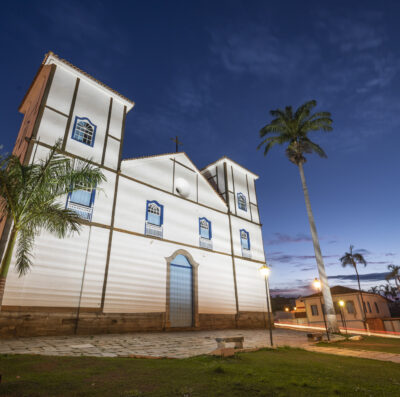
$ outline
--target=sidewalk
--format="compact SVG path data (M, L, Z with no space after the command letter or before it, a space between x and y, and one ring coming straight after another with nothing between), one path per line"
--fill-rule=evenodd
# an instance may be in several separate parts
M378 360L383 361L389 361L400 364L400 354L395 354L375 351L359 350L354 350L346 349L331 347L322 347L313 345L315 346L309 346L305 347L305 350L319 353L332 354L336 355L363 358Z
M165 332L97 335L91 336L69 336L37 337L0 340L0 354L25 354L62 356L130 357L128 356L151 357L183 358L205 354L208 354L217 348L215 337L244 336L244 349L253 349L269 347L269 332L265 330L238 330L232 329L228 330L181 332ZM366 358L400 363L400 355L380 352L366 351L359 351L327 347L320 347L308 342L306 332L280 329L273 330L274 346L288 346L320 353Z

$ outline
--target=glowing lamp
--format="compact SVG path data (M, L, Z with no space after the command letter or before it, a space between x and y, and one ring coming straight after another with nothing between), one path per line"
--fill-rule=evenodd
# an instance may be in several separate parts
M266 278L268 278L270 274L270 269L267 265L263 265L263 266L259 268L259 271L262 276Z
M339 300L338 302L339 306L344 307L345 303L343 300Z
M313 282L314 287L318 290L322 289L321 288L321 284L320 279L319 281L316 277Z
M289 310L289 308L286 307L285 310L287 313Z

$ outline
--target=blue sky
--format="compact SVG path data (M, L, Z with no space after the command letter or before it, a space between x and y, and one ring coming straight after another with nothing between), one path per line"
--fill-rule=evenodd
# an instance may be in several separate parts
M369 266L360 270L365 288L382 283L388 263L399 264L399 186L400 104L399 100L400 30L398 19L400 8L395 2L332 2L322 5L319 1L252 2L230 1L208 1L52 2L45 5L38 2L21 2L4 4L0 18L0 32L2 89L0 97L1 141L7 150L11 150L22 118L17 108L46 52L51 50L136 102L134 110L128 115L123 156L130 157L175 151L170 137L178 135L184 144L183 148L200 168L225 154L261 176L257 185L267 259L273 268L270 285L275 292L296 294L305 293L317 272L298 170L285 158L283 148L275 147L266 159L257 149L259 129L270 120L269 110L290 105L297 106L310 99L317 99L319 110L331 111L335 130L330 133L315 133L314 138L327 152L328 160L311 156L305 167L305 171L327 271L332 284L355 286L352 269L341 269L339 258L352 243L365 254Z

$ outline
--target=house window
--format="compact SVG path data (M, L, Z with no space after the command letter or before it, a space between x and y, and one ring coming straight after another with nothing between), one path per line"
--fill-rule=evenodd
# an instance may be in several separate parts
M68 194L66 205L66 208L72 210L78 214L81 218L86 220L91 221L96 189L90 189L84 187L84 186L80 186Z
M161 205L156 201L147 201L147 209L146 218L147 222L152 224L154 225L161 226L163 221L163 206Z
M250 244L249 233L243 229L241 229L240 232L241 245L242 249L249 250L250 250Z
M367 302L368 309L369 313L372 313L371 306L370 307L370 302Z
M93 147L95 138L96 130L96 126L88 118L82 117L75 117L75 120L72 135L72 139L76 140L89 146Z
M207 219L203 217L204 218L199 218L199 246L203 248L212 249L212 235L211 222L207 220Z
M250 245L250 241L249 234L246 230L242 229L240 231L240 236L242 252L242 256L244 257L251 258Z
M237 193L238 207L240 209L244 211L247 211L247 207L246 198L243 193Z
M164 237L163 236L162 223L163 225L163 206L156 201L147 201L146 206L146 215L145 234L160 238Z
M318 306L316 305L311 305L311 308L312 316L318 316L319 312L318 314Z
M348 313L351 314L355 314L355 308L354 303L351 299L351 301L346 301L346 308Z
M207 219L203 217L204 218L199 218L199 233L202 238L209 239L209 241L212 237L211 226L211 222L207 220Z
M377 313L380 313L379 308L377 302L374 302L375 308Z

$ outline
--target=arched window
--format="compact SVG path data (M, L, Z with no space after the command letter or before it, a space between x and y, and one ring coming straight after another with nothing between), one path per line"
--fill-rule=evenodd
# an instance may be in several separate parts
M199 218L199 231L200 237L211 240L210 239L212 238L211 223L212 222L208 221L204 216L203 218Z
M147 201L146 212L146 221L154 225L161 226L163 223L163 206L156 201Z
M72 139L76 140L85 144L93 147L94 143L96 130L96 126L88 118L80 117L75 117L75 120L72 135Z
M246 198L243 193L237 193L238 208L244 211L247 211L247 205Z
M242 250L250 250L250 243L249 234L246 230L242 229L240 231L240 235Z
M375 308L377 313L380 313L379 308L377 302L374 302Z

